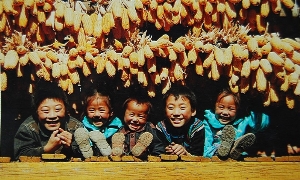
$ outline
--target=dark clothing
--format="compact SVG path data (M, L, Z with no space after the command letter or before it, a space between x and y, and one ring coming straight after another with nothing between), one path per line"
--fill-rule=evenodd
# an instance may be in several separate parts
M53 131L49 131L41 124L31 116L30 116L21 124L14 138L14 156L15 160L19 160L19 156L41 156L44 152L44 147L47 143ZM66 154L67 158L76 157L81 157L81 152L80 154L79 148L77 144L74 140L74 136L73 135L71 146L70 148L65 148L62 146L54 153L62 154ZM62 128L67 131L73 134L77 128L83 127L82 123L76 119L68 116L69 117L65 117L65 123L62 123Z
M131 155L131 150L133 147L137 142L139 138L142 133L147 132L151 133L153 135L153 139L151 143L148 147L146 151L142 153L142 155L138 158L145 160L146 160L148 155L151 155L156 156L161 154L165 152L165 147L164 147L162 142L158 137L156 133L155 127L152 123L148 122L147 122L144 127L140 130L136 132L130 131L127 127L127 126L122 128L119 132L123 133L125 135L124 150L125 154L129 155L130 153Z
M178 128L173 127L168 120L164 120L157 123L156 127L158 132L157 134L159 138L163 141L165 147L169 146L172 142L182 145L191 155L201 156L203 155L204 145L205 135L204 126L202 121L196 118L192 118L187 124L182 127Z

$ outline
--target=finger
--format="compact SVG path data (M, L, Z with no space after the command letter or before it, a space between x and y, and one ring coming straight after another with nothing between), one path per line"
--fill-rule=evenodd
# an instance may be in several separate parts
M56 137L59 132L60 131L56 130L52 132L51 136Z

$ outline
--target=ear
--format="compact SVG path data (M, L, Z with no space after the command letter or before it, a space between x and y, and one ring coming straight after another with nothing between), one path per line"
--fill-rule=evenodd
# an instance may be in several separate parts
M196 114L196 109L192 110L192 116L195 116Z

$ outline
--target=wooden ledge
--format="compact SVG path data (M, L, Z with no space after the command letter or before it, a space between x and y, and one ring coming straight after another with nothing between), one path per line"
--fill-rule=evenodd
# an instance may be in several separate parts
M300 179L300 162L230 162L226 161L224 162L24 162L0 163L0 169L1 179L62 179L64 180L72 178L81 179L93 179L97 178L104 179L111 178L124 180L124 178L129 179L190 179L256 179L280 179L289 180Z

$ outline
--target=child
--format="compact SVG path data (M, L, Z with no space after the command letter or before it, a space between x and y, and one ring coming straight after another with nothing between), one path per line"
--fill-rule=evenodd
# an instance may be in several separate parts
M164 148L162 143L156 134L155 127L152 123L148 121L150 110L152 107L151 103L146 99L142 97L131 97L124 101L123 107L125 111L124 114L124 120L125 126L117 133L113 135L112 140L112 155L120 156L124 153L127 155L132 155L137 157L145 161L148 155L155 155L153 156L159 155L164 152Z
M212 157L213 155L217 155L221 158L229 157L233 159L239 159L243 152L254 143L255 139L255 135L253 133L260 131L264 129L268 126L269 122L269 116L263 113L255 113L251 111L249 116L244 117L240 118L236 118L240 103L240 99L239 94L232 93L229 89L224 89L217 97L215 105L215 110L205 110L204 118L205 132L205 138L204 157Z
M202 121L195 117L196 113L197 100L195 95L188 87L179 85L180 86L174 86L164 95L163 99L166 116L166 119L160 122L158 122L156 126L159 132L158 135L164 142L165 152L169 154L180 155L195 155L199 156L203 154L204 140L204 126Z
M66 96L62 89L53 83L47 82L43 83L41 81L34 93L32 102L33 106L33 111L32 116L28 117L20 126L14 138L14 157L17 161L20 156L40 156L45 153L58 153L65 154L67 158L74 157L80 157L80 152L76 143L72 137L74 132L78 128L83 127L82 123L74 118L68 115L68 110L69 104Z
M74 135L76 141L79 145L80 150L85 158L88 158L92 156L101 156L99 155L107 156L111 154L111 149L110 145L112 135L118 131L123 125L122 121L118 117L114 117L111 102L109 95L105 92L97 89L92 89L86 93L86 96L84 102L84 116L82 121L85 128L80 128L76 130Z

